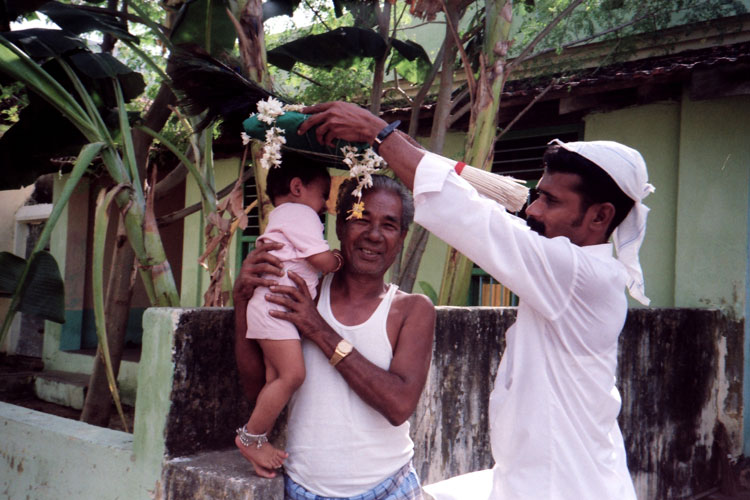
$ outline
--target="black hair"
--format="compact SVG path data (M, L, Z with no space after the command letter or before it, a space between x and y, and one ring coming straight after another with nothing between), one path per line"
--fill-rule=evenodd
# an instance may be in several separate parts
M282 158L281 165L277 167L270 167L266 182L266 193L274 205L276 205L276 198L290 193L290 184L293 179L298 177L305 186L317 179L325 179L330 183L330 174L325 166L299 153L289 150L285 150L282 154Z
M401 201L402 206L401 221L401 233L407 232L414 218L414 205L411 193L400 181L384 175L377 174L372 176L373 186L363 189L363 196L372 191L383 190L390 191L398 195ZM348 216L348 211L352 209L353 204L358 200L352 193L358 184L356 178L349 178L341 184L336 205L337 221L345 221Z
M610 202L615 207L615 214L607 230L607 238L625 218L634 205L634 200L627 196L604 170L591 161L577 153L568 150L558 145L552 145L547 148L543 158L545 170L552 173L570 173L578 175L580 180L576 190L581 196L581 210L585 212L592 204Z

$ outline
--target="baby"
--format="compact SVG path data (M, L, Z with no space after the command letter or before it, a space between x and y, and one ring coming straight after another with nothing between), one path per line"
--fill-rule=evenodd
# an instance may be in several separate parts
M343 258L338 250L331 251L323 235L323 228L319 215L324 212L331 185L330 176L325 167L313 164L296 154L285 151L281 166L269 169L266 191L275 208L270 213L267 228L258 240L283 243L283 248L271 252L283 262L284 276L277 281L281 285L295 286L285 273L290 270L304 278L312 297L316 297L319 272L326 273L335 272L342 266ZM262 389L247 424L237 431L236 445L246 459L266 468L279 468L287 456L285 452L274 447L268 441L266 435L294 392L304 382L305 372L300 338L295 326L290 322L271 317L268 313L269 309L278 307L266 301L267 288L261 286L255 290L246 310L247 326L246 338L257 339L262 350L266 367L266 384Z

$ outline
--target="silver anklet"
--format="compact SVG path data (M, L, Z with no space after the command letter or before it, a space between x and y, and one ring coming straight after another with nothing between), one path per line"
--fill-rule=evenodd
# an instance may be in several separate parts
M253 444L255 444L256 448L260 449L264 444L268 442L267 434L264 433L257 435L252 434L248 432L245 425L241 426L243 427L237 429L236 432L238 437L243 446L248 447Z

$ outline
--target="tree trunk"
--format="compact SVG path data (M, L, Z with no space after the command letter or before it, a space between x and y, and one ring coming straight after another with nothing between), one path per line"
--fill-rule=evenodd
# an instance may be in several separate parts
M107 336L113 370L116 378L119 371L125 338L132 294L132 285L129 278L135 274L135 254L126 237L121 241L120 230L124 231L123 220L118 218L118 235L113 254L105 308L107 315ZM97 354L80 420L95 425L108 426L112 405L112 400L106 375L105 364ZM175 103L175 97L167 85L162 84L145 118L145 125L153 130L158 131L163 128L171 113L168 105ZM140 178L144 180L149 149L153 140L151 136L134 128L133 133L134 147Z
M102 43L100 44L100 48L102 52L109 53L111 54L114 48L116 41L115 37L108 33L104 33L103 36ZM107 0L107 9L113 11L117 10L118 4L118 0Z
M445 38L441 49L442 55L442 67L435 113L433 119L430 139L429 150L440 155L444 146L448 118L452 107L451 96L453 84L453 67L458 49L454 38L452 34L450 24L446 23ZM399 261L397 282L400 289L408 293L412 292L421 260L424 253L429 236L428 231L420 225L414 225L409 245L402 261ZM455 10L450 12L453 27L457 24L463 13ZM417 131L417 124L410 123L410 131ZM419 114L412 111L412 120ZM432 79L425 83L429 86ZM423 98L422 91L419 95Z
M470 165L487 170L491 168L497 126L501 92L505 81L505 56L512 17L512 9L511 0L487 0L485 16L486 24L484 49L480 59L481 67L471 111L471 117L464 161ZM473 263L455 249L450 248L447 256L444 274L439 295L439 304L450 305L465 305L468 295Z
M381 7L378 0L375 5L378 23L378 32L383 38L386 44L386 49L382 57L375 61L371 99L370 110L373 114L378 115L380 111L380 107L382 100L383 86L385 74L385 67L389 51L390 45L388 33L391 8L390 2L385 1Z
M107 288L107 294L105 308L107 312L106 325L108 343L111 361L115 378L117 377L124 347L129 312L135 278L135 254L128 242L123 223L118 216L118 231L115 244L115 250ZM83 410L80 419L90 424L106 427L109 422L112 405L112 399L106 375L106 366L102 359L102 353L98 348L93 371L90 379Z

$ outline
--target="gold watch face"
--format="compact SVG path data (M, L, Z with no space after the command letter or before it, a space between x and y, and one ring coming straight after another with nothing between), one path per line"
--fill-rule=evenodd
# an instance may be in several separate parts
M336 351L337 351L342 355L346 355L350 354L353 349L353 345L348 342L349 341L343 340L338 344Z

